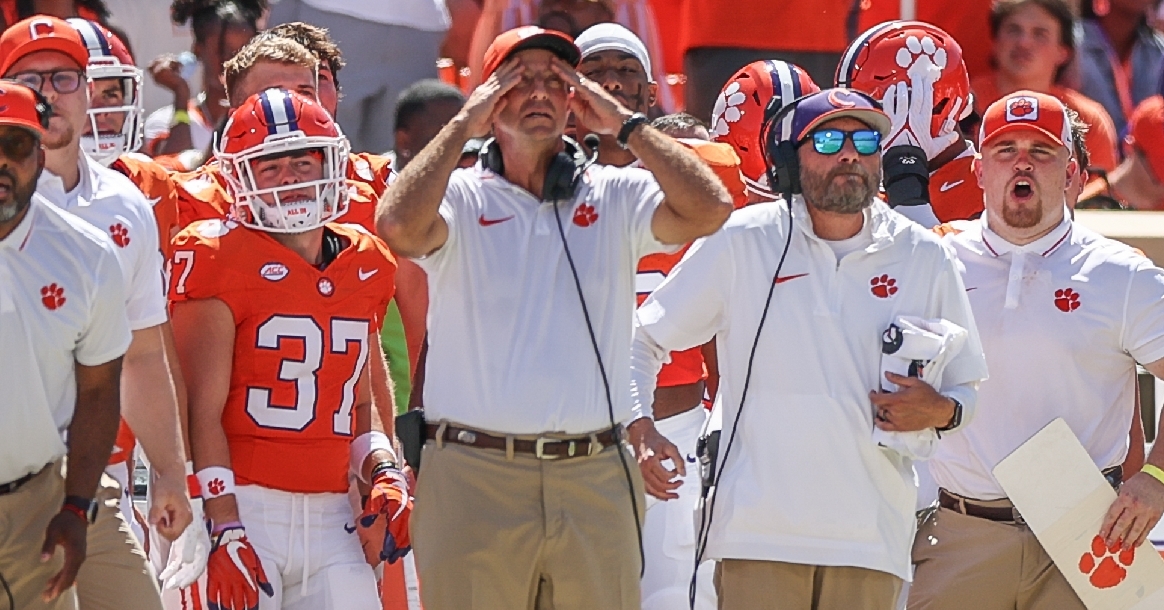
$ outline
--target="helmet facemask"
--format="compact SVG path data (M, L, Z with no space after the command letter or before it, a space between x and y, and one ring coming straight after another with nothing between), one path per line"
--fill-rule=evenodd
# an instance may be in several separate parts
M102 107L96 107L97 100L93 100L87 113L89 122L90 132L81 136L80 144L83 151L102 165L109 166L121 155L138 150L142 145L144 134L144 111L142 97L142 70L130 65L121 64L116 58L91 58L87 71L89 79L94 83L107 79L118 79L123 99L122 104ZM120 114L124 116L120 130L113 132L99 129L99 115Z
M216 153L225 178L234 198L234 211L238 221L245 226L262 231L282 233L302 233L318 228L340 217L347 211L348 199L346 176L349 148L346 138L320 136L308 137L301 130L291 133L268 136L261 145L233 154L220 151ZM263 162L290 156L292 163L304 154L316 157L321 162L322 174L320 178L261 188L255 166Z

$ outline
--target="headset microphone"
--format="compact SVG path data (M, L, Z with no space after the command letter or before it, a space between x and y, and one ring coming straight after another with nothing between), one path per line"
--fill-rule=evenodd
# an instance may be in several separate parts
M600 140L597 134L589 133L583 139L583 143L587 149L591 151L590 155L580 168L578 172L583 173L598 160Z

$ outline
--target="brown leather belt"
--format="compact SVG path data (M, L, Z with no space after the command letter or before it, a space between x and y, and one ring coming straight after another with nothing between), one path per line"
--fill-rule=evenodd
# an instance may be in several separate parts
M1013 505L1005 506L992 506L988 504L999 504L998 500L988 503L961 496L940 488L938 500L941 507L966 515L998 522L1025 524L1025 520ZM1122 466L1116 466L1103 471L1104 478L1116 488L1122 479Z
M478 448L507 451L507 444L512 443L513 453L531 455L536 458L548 460L572 458L596 454L606 447L616 444L622 436L622 425L593 434L562 438L544 437L533 439L525 439L487 434L480 431L451 425L444 425L443 442L453 443ZM436 440L442 424L427 423L426 428L426 439Z

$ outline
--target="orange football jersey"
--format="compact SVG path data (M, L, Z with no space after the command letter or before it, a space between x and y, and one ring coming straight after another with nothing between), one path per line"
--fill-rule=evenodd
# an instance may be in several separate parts
M152 205L158 228L159 243L164 256L168 260L171 240L184 225L179 226L178 201L178 190L177 185L165 168L161 166L148 157L137 153L128 153L118 158L110 167L128 177L138 188Z
M352 410L369 351L369 335L374 341L394 288L396 264L384 244L358 227L330 224L326 228L345 242L342 251L322 272L262 231L248 229L228 220L208 220L188 226L174 239L170 292L171 300L219 298L232 310L236 328L229 393L221 420L230 448L231 464L238 482L298 493L346 492L348 488L349 454L354 422Z
M971 167L974 155L967 155L950 161L930 175L929 191L933 213L941 223L976 218L981 215L984 208L983 192Z
M178 208L179 220L184 227L198 220L223 219L230 216L233 200L217 162L213 161L193 171L173 175L178 185ZM370 232L375 233L375 210L378 198L369 182L348 178L349 194L348 211L335 222L357 224ZM349 163L349 175L353 166Z
M687 350L670 353L671 361L661 368L657 381L657 387L669 387L694 384L707 378L707 372L701 349L699 346ZM666 277L682 258L690 246L686 246L674 254L651 254L640 259L636 278L636 293L637 305L641 305L649 295Z
M396 174L391 167L391 157L363 152L350 154L347 173L347 179L364 183L370 187L375 195L375 200L382 196L387 188L395 179Z

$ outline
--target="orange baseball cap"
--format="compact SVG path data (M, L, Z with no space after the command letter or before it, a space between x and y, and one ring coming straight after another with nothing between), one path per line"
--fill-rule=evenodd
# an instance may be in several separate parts
M32 53L40 51L56 51L64 54L73 59L81 70L85 70L89 60L89 53L78 32L64 20L44 15L38 15L21 21L11 26L0 35L0 75L4 75L20 59Z
M1032 131L1042 134L1054 142L1071 150L1073 145L1070 123L1064 103L1052 95L1028 91L1018 91L1003 97L989 106L983 116L980 133L980 141L983 146L1005 133L1012 133L1016 131Z
M8 125L25 128L39 137L45 133L45 123L51 112L50 107L39 94L24 85L10 81L0 81L0 125Z
M1164 98L1160 95L1155 95L1144 100L1137 106L1129 121L1128 135L1124 138L1126 143L1143 153L1147 160L1154 176L1158 182L1164 182Z
M497 36L485 52L482 79L487 79L506 60L515 53L522 50L537 48L549 50L575 68L581 60L581 52L569 35L555 30L548 30L535 26L524 26L507 31Z

